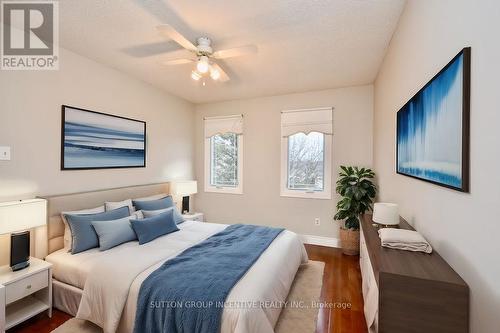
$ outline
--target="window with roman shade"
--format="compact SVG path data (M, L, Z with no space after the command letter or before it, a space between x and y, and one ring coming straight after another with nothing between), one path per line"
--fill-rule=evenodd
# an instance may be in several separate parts
M208 117L204 118L205 152L205 191L211 192L242 194L242 177L243 167L242 163L243 143L243 115L232 115L230 116Z
M331 171L333 127L333 107L306 109L282 111L281 118L281 195L286 196L306 198L331 199Z

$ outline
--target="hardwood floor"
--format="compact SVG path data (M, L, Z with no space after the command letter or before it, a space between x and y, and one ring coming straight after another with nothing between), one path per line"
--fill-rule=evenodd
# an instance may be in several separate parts
M366 333L367 329L363 311L364 304L361 289L361 274L359 266L359 256L344 256L340 249L305 244L310 259L325 262L325 266L321 296L321 301L327 304L333 304L337 305L333 309L324 308L319 311L316 333ZM346 307L350 304L350 308Z
M63 312L53 308L52 318L48 318L48 316L44 313L38 315L25 322L14 327L6 331L8 333L48 333L50 332L71 318L71 316Z
M339 249L310 245L306 245L307 252L311 260L321 261L325 262L325 268L323 280L323 288L321 294L321 301L329 305L334 305L333 309L324 307L319 312L316 333L366 333L367 330L363 312L363 300L361 292L361 276L359 266L359 257L343 255ZM10 333L48 333L72 317L62 312L54 309L52 318L49 319L46 315L42 314L6 332Z

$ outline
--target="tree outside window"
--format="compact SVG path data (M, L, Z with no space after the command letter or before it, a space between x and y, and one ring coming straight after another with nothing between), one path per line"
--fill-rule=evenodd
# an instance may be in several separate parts
M288 169L287 188L291 190L323 191L324 187L324 134L316 132L312 132L308 134L298 133L288 137Z
M238 187L238 135L231 133L227 133L225 134L219 134L215 135L210 138L211 153L210 180L210 185L218 187Z

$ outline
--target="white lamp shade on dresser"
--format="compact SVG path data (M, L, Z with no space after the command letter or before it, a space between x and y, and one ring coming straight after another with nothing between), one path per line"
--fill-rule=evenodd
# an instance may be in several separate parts
M197 193L197 181L178 181L176 182L172 182L171 185L171 193L174 195L182 196L186 196Z
M23 200L8 202L4 202L0 203L0 234L6 234L29 229L44 225L46 224L47 216L47 203L45 199L30 199L28 200Z
M377 223L383 225L399 225L399 218L398 205L393 203L374 203L374 207L372 220Z

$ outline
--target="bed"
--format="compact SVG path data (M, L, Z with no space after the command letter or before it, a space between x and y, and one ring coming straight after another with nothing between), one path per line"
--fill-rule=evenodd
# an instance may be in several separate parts
M64 230L60 216L61 211L77 210L100 205L105 201L116 201L168 192L168 183L163 183L59 196L47 197L49 218L48 227L48 254L45 259L53 264L54 292L54 306L63 311L91 321L104 328L104 332L132 332L136 314L139 291L143 281L166 261L177 256L184 251L225 229L228 225L191 221L187 221L179 225L179 231L161 237L149 243L140 246L137 241L126 243L106 251L92 249L73 255L63 249L63 236ZM286 230L280 233L232 289L227 298L228 303L237 305L232 307L225 307L222 313L221 332L250 333L273 333L282 307L275 305L285 301L299 266L308 259L299 235ZM261 304L251 307L241 307L237 304Z

